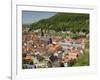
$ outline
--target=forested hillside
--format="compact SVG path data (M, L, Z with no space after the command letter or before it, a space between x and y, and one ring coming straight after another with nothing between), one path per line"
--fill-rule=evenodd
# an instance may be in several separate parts
M74 13L57 13L57 14L47 19L43 19L37 22L31 24L29 31L39 29L39 28L47 30L63 31L65 31L79 32L80 31L88 33L89 31L89 14Z

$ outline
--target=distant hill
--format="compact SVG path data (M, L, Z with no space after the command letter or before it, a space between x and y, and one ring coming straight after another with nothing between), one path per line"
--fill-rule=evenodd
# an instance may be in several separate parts
M30 24L22 24L22 27L25 28L30 27Z
M75 31L79 32L80 31L85 32L89 32L89 14L74 13L57 13L57 14L47 19L43 19L37 22L31 24L30 27L29 31L39 29L39 28L47 30L63 31L70 31L77 32Z

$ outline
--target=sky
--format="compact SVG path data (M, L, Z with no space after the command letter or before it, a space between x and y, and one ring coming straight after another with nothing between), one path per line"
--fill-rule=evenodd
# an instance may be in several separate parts
M47 12L33 11L22 11L22 23L25 24L31 24L31 23L39 21L39 20L48 18L56 14L55 12Z

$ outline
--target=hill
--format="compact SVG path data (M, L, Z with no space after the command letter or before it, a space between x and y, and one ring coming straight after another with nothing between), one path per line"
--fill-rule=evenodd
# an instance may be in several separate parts
M52 30L59 31L66 31L79 32L79 31L86 32L88 33L89 31L89 14L74 13L57 13L57 14L47 19L43 19L37 22L31 24L31 26L29 30L30 31L38 29Z

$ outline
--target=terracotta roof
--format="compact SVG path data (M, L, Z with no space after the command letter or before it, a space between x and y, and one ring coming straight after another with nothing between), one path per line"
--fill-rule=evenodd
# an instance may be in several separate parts
M33 57L29 55L24 58L26 60L32 60L33 58Z

